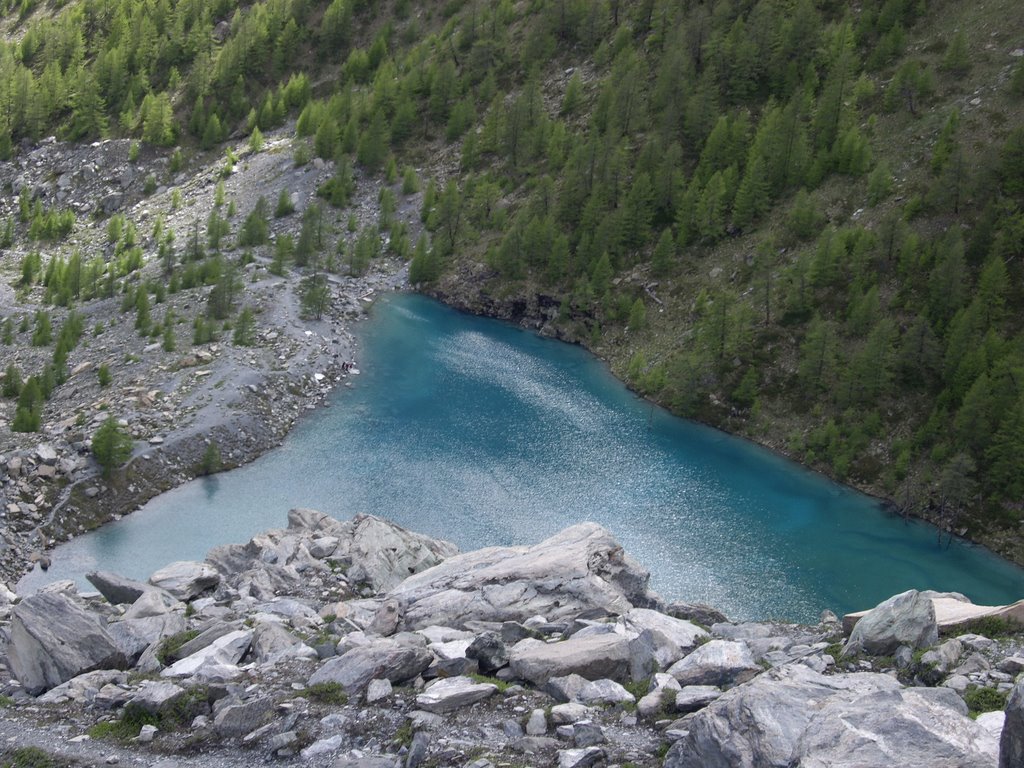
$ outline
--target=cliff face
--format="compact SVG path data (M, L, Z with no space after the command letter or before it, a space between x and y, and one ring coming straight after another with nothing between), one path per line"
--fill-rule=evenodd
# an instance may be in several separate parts
M940 642L930 595L909 592L883 604L859 621L845 659L840 657L841 624L830 614L814 627L766 623L733 624L707 606L665 603L647 588L648 574L599 525L580 523L534 546L494 547L467 553L368 515L341 522L311 510L291 510L286 529L264 532L245 544L217 547L203 563L171 563L142 584L108 573L88 574L100 595L80 595L71 583L57 583L22 599L3 590L3 701L7 709L0 728L8 754L42 746L59 760L113 758L130 762L176 752L199 766L231 766L271 760L278 764L347 766L492 765L513 761L547 765L733 766L738 765L997 766L1002 737L1004 764L1021 748L1021 681L1007 711L967 718L968 709L1001 709L1023 666L1021 633L994 640L973 633Z

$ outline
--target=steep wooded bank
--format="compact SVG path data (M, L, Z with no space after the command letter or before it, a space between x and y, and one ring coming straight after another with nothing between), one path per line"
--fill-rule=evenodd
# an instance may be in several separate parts
M747 2L577 1L408 3L271 1L25 3L3 3L9 41L0 50L0 156L49 133L84 141L113 132L167 149L171 175L195 152L245 134L259 147L262 132L296 119L295 162L315 156L334 162L335 175L319 189L327 204L346 208L354 173L381 174L410 192L423 186L423 220L431 234L414 248L392 192L381 193L380 228L328 268L358 271L385 232L388 249L411 260L411 278L467 305L542 302L550 328L607 356L632 386L679 412L754 437L849 482L886 494L905 507L1023 560L1021 513L1024 494L1024 366L1020 253L1024 247L1024 11L1010 0L976 3L870 0L859 5L801 0ZM25 193L3 232L5 244L60 241L76 228L74 216L38 205ZM86 300L53 269L27 258L22 281L44 280L58 303ZM219 215L206 223L211 245L223 224ZM279 262L311 268L285 247Z

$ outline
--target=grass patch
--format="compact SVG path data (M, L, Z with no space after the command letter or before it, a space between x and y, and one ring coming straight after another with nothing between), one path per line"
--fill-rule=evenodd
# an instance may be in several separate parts
M325 682L310 685L298 695L306 698L310 700L328 704L341 705L347 704L348 698L341 683L333 682Z
M843 658L843 653L844 643L834 643L829 645L824 649L824 653L831 656L837 662Z
M170 636L163 641L155 655L158 661L163 665L168 665L171 661L174 654L186 643L190 641L199 635L199 630L189 630Z
M120 719L98 722L88 730L88 735L93 739L102 739L126 742L136 737L143 725L153 725L163 732L171 732L188 725L195 716L205 709L209 694L205 687L197 687L188 690L185 696L172 706L159 713L153 713L136 706L127 706L123 711Z
M497 678L477 673L469 674L469 676L474 682L486 684L492 684L496 686L499 692L503 693L510 687L511 683L501 680Z
M0 695L0 709L8 708L14 706L14 699L4 695Z
M42 749L35 747L25 747L13 751L2 763L3 768L59 768L65 764L57 761Z
M634 696L634 698L638 700L644 697L650 690L650 679L644 679L637 681L631 681L625 684L624 686L628 692Z
M1008 697L1008 692L998 690L993 688L969 685L964 694L964 699L972 719L985 712L1004 710Z
M1024 626L998 617L984 617L949 629L945 634L956 636L963 634L977 634L992 639L1019 637L1024 637Z
M414 734L413 725L411 721L407 721L396 731L393 740L400 745L407 747L411 745Z

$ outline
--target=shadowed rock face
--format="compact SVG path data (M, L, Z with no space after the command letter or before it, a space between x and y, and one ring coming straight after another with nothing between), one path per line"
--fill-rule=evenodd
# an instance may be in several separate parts
M450 557L441 564L406 579L389 593L405 606L403 624L404 629L418 629L435 623L460 628L468 621L523 621L538 614L554 622L596 607L617 615L637 606L655 605L658 599L647 590L649 574L625 553L608 531L594 523L583 523L571 527L532 547L493 547Z
M1024 680L1016 684L1010 697L1005 710L1006 717L1001 737L999 768L1017 768L1024 765Z
M99 669L120 669L126 666L126 659L97 617L63 594L42 593L28 597L12 610L11 635L8 656L12 672L29 693L37 694L69 680L80 674Z

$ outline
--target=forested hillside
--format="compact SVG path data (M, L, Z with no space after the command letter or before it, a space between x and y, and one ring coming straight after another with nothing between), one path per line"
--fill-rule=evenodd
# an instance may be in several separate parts
M548 329L600 352L633 387L678 412L756 438L840 479L888 496L902 506L1024 562L1024 9L1016 1L866 0L856 5L816 0L511 0L388 1L83 0L76 2L1 1L6 41L0 48L0 158L6 159L50 134L71 142L130 136L170 157L169 174L225 141L294 125L296 164L317 157L334 163L335 175L319 192L329 206L347 207L354 174L379 174L423 195L422 217L431 236L416 245L394 218L395 194L381 194L381 228L392 251L411 259L411 280L469 307L482 294L491 302L549 307ZM19 215L0 223L1 243L59 241L76 226L72 213L42 209L23 193ZM21 274L25 286L44 279L63 304L86 300L90 292L61 282L63 271L29 259ZM175 259L173 246L154 243L141 257ZM363 257L332 260L338 270L358 269ZM100 258L93 285L116 271ZM279 262L309 268L285 247Z

